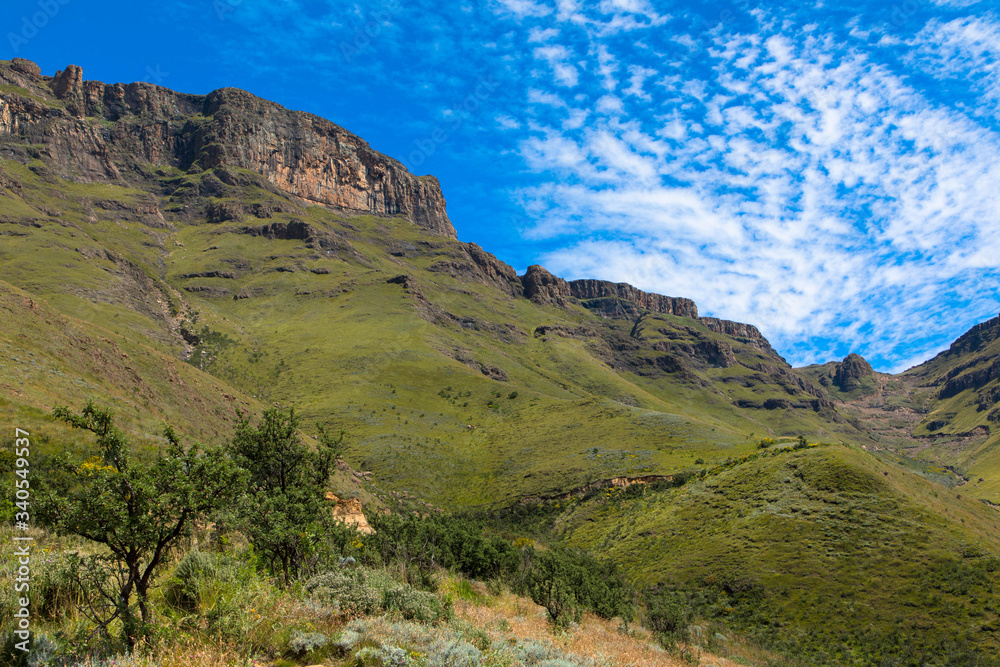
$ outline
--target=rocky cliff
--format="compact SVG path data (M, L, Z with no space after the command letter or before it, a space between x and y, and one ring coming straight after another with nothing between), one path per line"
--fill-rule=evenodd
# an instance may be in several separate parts
M531 265L521 279L524 296L539 304L566 304L571 299L577 300L586 307L609 317L636 318L643 310L647 311L698 319L697 305L690 299L665 296L642 291L629 284L590 279L566 281L553 275L541 266Z
M456 233L446 214L445 203L438 181L432 176L414 177L397 161L371 149L365 141L329 121L307 113L289 110L241 90L225 88L203 96L183 94L145 83L111 84L84 80L81 68L72 65L50 77L42 76L36 64L19 59L0 66L0 135L14 136L9 149L44 156L61 177L82 180L137 180L159 165L196 173L221 165L256 172L278 190L303 199L347 211L379 215L402 215L431 232L454 238Z
M1000 315L987 321L977 324L953 342L950 347L938 356L943 358L953 357L978 351L988 344L1000 339Z
M995 380L1000 379L1000 357L997 353L1000 348L1000 317L996 317L974 326L953 342L949 348L923 364L907 372L922 378L926 385L940 387L939 396L942 399L950 398L968 389L972 389L978 391Z
M702 317L698 319L711 331L732 337L765 352L773 352L769 342L757 328L753 325L710 317Z

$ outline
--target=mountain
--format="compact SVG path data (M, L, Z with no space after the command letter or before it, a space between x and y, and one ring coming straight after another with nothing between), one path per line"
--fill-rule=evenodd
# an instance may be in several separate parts
M352 459L388 483L445 504L481 503L532 495L549 495L602 478L643 473L669 474L753 448L756 437L807 433L839 440L864 440L865 434L840 416L821 388L798 376L753 326L698 316L696 304L598 280L565 281L534 265L523 275L476 245L457 241L436 179L409 175L398 162L371 150L364 141L327 121L228 88L203 96L183 95L147 84L109 85L84 80L77 66L43 78L31 63L14 61L0 70L5 234L0 263L8 280L66 313L194 365L256 400L298 405L310 422L321 418L352 434ZM398 462L414 454L443 459L431 477ZM590 451L624 439L630 443L599 457Z
M876 373L857 355L850 355L844 362L797 369L802 375L825 387L841 413L864 425L873 440L872 449L906 457L905 462L924 466L926 471L954 485L961 486L965 492L993 503L1000 501L1000 374L1000 321L1000 316L974 326L944 351L927 361L898 375ZM846 382L837 382L842 375Z
M874 664L879 645L886 656L1000 654L1000 525L996 511L977 498L1000 502L1000 455L996 451L998 321L979 326L935 359L896 377L877 373L856 354L838 363L793 370L753 325L700 316L695 302L599 280L566 281L535 265L522 274L474 243L459 241L436 178L416 175L330 122L230 88L193 96L142 83L109 85L84 79L78 66L44 77L34 63L17 59L0 63L0 299L7 314L0 329L8 380L2 383L4 415L58 443L61 431L47 415L55 405L79 405L91 397L111 405L132 435L154 446L162 419L210 443L226 437L239 410L294 404L309 432L316 421L346 433L347 461L360 472L342 481L363 486L362 502L420 511L430 507L496 512L508 530L585 547L619 562L637 583L690 595L705 613L819 664Z

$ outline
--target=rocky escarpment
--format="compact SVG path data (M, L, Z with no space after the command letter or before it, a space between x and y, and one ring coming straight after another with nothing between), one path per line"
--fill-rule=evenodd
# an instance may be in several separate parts
M977 357L973 362L953 370L945 376L945 382L940 391L940 398L945 399L954 396L967 389L979 389L994 380L1000 378L1000 358L995 358L991 361L984 357ZM971 366L985 363L987 365L971 370L966 370Z
M731 337L767 353L773 352L769 342L757 328L753 325L710 317L702 317L698 319L711 331Z
M952 343L948 350L943 352L938 356L944 358L958 356L978 351L990 343L1000 338L1000 316L975 325Z
M1000 378L1000 357L997 353L997 341L1000 341L1000 316L975 325L953 342L950 347L933 358L908 372L923 378L926 386L939 386L939 398L944 399L950 398L968 389L979 390L991 382Z
M521 279L524 296L541 305L553 304L564 305L575 299L585 307L608 317L635 318L641 315L642 311L647 311L697 319L698 315L696 304L690 299L665 296L642 291L629 284L590 279L566 281L553 275L541 266L531 265Z
M465 249L477 268L482 281L495 286L512 296L518 297L522 295L524 290L523 285L515 270L509 265L499 260L493 255L474 243L465 244Z
M223 165L256 172L282 192L342 210L377 215L402 215L425 229L444 236L455 237L438 181L432 176L417 177L409 173L402 164L371 149L365 141L325 119L310 114L289 110L239 89L223 88L204 96L183 94L145 83L111 84L84 80L81 68L71 65L51 78L42 76L29 60L0 66L0 82L9 87L0 94L0 135L14 135L15 142L3 141L16 155L40 151L61 177L82 180L129 180L147 175L151 166L163 165L196 172Z

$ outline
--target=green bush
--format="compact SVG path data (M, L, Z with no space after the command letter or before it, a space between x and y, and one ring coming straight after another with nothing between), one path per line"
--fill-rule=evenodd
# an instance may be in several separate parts
M387 611L398 611L404 619L431 622L450 618L451 614L450 605L444 604L436 594L416 590L408 586L402 586L397 588L387 590L383 592L382 607Z
M475 579L505 578L516 570L521 559L519 550L508 541L498 537L485 537L480 523L458 517L435 517L421 518L411 515L376 515L369 520L376 533L365 540L379 560L368 564L373 565L395 563L422 571L431 571L439 567L455 570Z
M180 610L191 612L199 611L202 589L205 582L217 578L217 570L214 559L209 555L197 550L192 550L175 566L172 576L164 586L164 598L168 604Z
M305 590L316 598L335 604L341 612L356 616L376 613L380 611L391 611L399 613L403 618L429 622L449 619L452 613L450 604L447 600L443 601L435 594L415 589L411 586L398 582L383 571L359 568L351 571L339 571L319 575L306 582Z
M679 641L686 642L689 638L689 625L692 620L694 612L686 596L682 593L674 591L663 591L647 594L645 598L647 627L652 630L658 640L666 646L670 646Z
M265 411L257 425L252 425L247 417L241 414L234 437L226 449L233 461L247 473L248 483L237 504L237 524L270 570L281 577L286 585L311 569L310 564L318 560L317 547L333 522L325 493L340 441L332 439L323 432L320 445L315 452L301 440L298 430L299 419L294 410L269 409Z
M531 564L528 575L529 591L533 598L537 595L556 607L567 605L567 612L577 605L604 618L621 617L629 621L633 616L632 591L619 568L613 562L602 562L584 551L562 548L556 548L550 551L537 553ZM572 610L572 615L577 617L578 611ZM565 591L573 601L559 591ZM536 603L550 606L536 599Z

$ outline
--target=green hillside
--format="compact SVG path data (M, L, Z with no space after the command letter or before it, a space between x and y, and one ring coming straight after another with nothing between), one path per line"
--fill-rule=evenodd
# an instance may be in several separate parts
M0 167L22 190L0 199L0 214L17 234L0 237L0 268L20 286L68 314L204 370L259 401L297 406L308 424L321 420L349 433L351 462L373 472L388 488L405 489L440 504L467 505L556 492L605 477L671 473L691 467L696 459L714 460L749 451L759 436L799 434L863 442L865 436L804 390L775 353L713 331L696 319L647 312L637 321L599 316L581 305L546 306L503 292L485 278L465 243L431 235L404 219L345 216L318 206L300 205L254 184L226 189L223 198L192 199L176 192L160 199L106 184L78 186L45 173L42 162L31 168L6 161ZM270 217L219 222L168 220L181 201L187 207L267 205ZM731 349L732 361L720 366L698 356L699 344ZM156 227L121 218L123 210L156 209ZM214 172L183 176L181 185L212 181ZM177 175L168 172L155 183L166 191L176 185ZM400 462L416 457L436 464L416 469ZM692 353L664 354L663 340Z
M726 620L733 626L804 658L808 664L986 664L1000 652L997 630L1000 625L1000 548L995 509L877 460L857 449L831 445L796 451L766 451L760 457L711 473L676 490L656 490L637 485L576 502L553 523L569 543L594 549L626 564L635 581L681 591L706 615Z
M230 89L200 97L142 84L54 92L53 80L0 64L0 289L1 409L8 423L32 430L47 454L84 445L50 415L56 405L108 404L138 447L153 451L163 443L162 422L213 447L231 437L238 410L258 414L269 406L295 407L308 434L345 432L345 461L329 490L359 497L368 511L426 512L428 506L501 518L498 530L547 547L571 544L621 564L639 590L677 590L686 608L814 665L991 665L999 652L1000 515L984 501L1000 502L1000 442L996 430L1000 325L996 319L972 330L944 354L898 377L874 373L860 357L793 370L752 325L698 317L694 303L600 281L564 281L535 266L522 275L479 247L456 239L435 178L414 176L343 129Z

